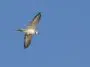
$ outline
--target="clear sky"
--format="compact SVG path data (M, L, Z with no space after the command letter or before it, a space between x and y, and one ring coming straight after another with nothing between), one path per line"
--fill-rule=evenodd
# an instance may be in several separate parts
M0 67L90 67L90 0L0 0ZM23 28L29 23L28 20L30 20L30 22L33 18L38 12L40 12L42 13L42 17L39 25L38 26L40 35L36 36L33 37L31 46L28 49L24 49L23 45L24 37L24 33L18 32L17 33L16 29Z

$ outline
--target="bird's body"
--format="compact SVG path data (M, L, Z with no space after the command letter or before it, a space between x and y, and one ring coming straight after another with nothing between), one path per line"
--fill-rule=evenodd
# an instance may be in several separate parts
M34 18L32 22L28 25L26 29L19 29L16 31L24 32L25 33L24 40L24 48L30 47L28 46L31 44L31 40L33 35L37 35L38 33L36 25L38 24L41 17L41 13L39 12Z
M25 33L34 35L36 31L35 29L25 29L24 32Z

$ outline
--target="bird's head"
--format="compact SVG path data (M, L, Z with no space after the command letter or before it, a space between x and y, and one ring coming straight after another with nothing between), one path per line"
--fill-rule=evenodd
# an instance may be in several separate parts
M39 35L39 32L37 31L36 30L35 35Z

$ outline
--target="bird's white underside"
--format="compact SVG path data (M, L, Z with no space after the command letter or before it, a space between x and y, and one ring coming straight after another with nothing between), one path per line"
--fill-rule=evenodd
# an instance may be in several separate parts
M27 32L25 33L30 34L35 34L35 30L33 29L29 29L25 31Z

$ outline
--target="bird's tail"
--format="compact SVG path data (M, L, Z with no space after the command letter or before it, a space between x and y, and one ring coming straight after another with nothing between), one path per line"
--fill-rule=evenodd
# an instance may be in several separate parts
M16 31L24 32L24 29L17 29Z

